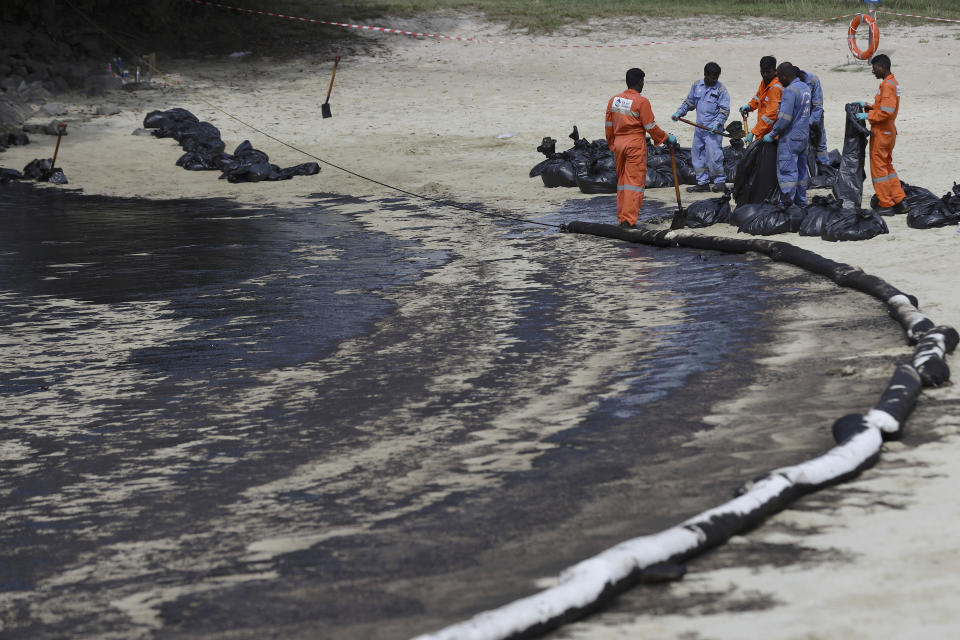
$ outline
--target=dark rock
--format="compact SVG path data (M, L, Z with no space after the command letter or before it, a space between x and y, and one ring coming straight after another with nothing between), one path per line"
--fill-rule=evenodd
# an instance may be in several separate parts
M96 109L96 115L114 115L120 113L120 109L117 105L107 103L99 105Z
M40 109L40 111L50 116L64 115L68 112L66 108L62 105L58 103L49 103L44 105Z

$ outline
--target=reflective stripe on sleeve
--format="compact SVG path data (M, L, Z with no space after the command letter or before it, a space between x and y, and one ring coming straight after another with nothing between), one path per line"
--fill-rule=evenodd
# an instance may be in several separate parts
M786 121L792 121L793 117L792 114L786 113L782 113L782 118Z
M894 113L895 111L896 110L892 107L885 106L881 106L879 110L889 113Z
M889 176L885 176L874 178L872 178L872 183L875 184L883 182L890 180L890 176L888 175Z
M613 122L606 122L605 125L607 127L613 127Z
M766 123L772 125L774 124L774 120L771 119L765 115L761 115L760 118L762 120Z
M655 121L651 123L643 126L645 130L650 130L658 125L656 123Z

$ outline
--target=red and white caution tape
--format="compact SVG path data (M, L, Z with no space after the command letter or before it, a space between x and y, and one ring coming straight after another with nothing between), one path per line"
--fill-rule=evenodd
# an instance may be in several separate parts
M883 10L879 10L875 13L914 18L935 21L953 23L960 23L960 20L917 15L913 14L900 13Z
M347 23L286 15L281 13L243 8L206 0L184 0L192 3L226 9L239 12L287 19L310 23L375 32L483 44L523 46L564 49L600 49L642 47L660 45L681 44L755 35L764 33L791 29L792 25L768 29L758 29L747 32L724 34L706 37L654 41L641 43L613 44L606 45L600 44L568 44L530 43L459 36L410 31L399 29ZM850 17L858 14L849 14L811 22L822 23Z

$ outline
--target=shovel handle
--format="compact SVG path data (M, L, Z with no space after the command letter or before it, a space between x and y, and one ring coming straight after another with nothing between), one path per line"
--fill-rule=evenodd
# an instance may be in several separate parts
M678 210L682 210L680 196L679 183L673 146L671 145L669 148L672 172L676 196L677 200Z
M688 120L684 118L680 117L679 120L680 121L698 128L708 131L713 132L710 128ZM731 137L729 133L721 132L720 131L720 135L727 137Z
M325 102L329 102L330 97L332 90L332 86L333 86L338 64L340 60L341 56L337 55L335 58L332 74Z
M67 125L64 123L58 123L57 127L58 129L58 136L53 157L51 161L51 171L55 166L55 164L63 132L66 130Z

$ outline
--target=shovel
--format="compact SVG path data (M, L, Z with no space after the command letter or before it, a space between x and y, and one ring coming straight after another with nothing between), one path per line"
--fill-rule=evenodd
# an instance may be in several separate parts
M673 216L670 228L672 230L682 229L685 225L686 221L686 214L681 204L680 195L679 183L674 151L674 148L671 144L669 147L672 172L677 201L678 210Z
M57 126L58 132L58 136L53 157L51 161L51 172L55 167L56 160L62 136L67 127L66 123L58 123Z
M58 123L58 137L50 167L50 172L46 181L57 184L67 184L68 182L66 177L62 170L55 167L56 160L62 136L66 129L67 125L64 123Z
M710 128L693 122L681 117L678 120L685 123L704 130L713 132ZM734 139L742 139L746 134L742 132L735 135L728 133L724 132L720 132L720 135Z
M322 115L323 119L332 117L329 101L338 65L341 55L336 55L334 64L326 101L321 105Z

